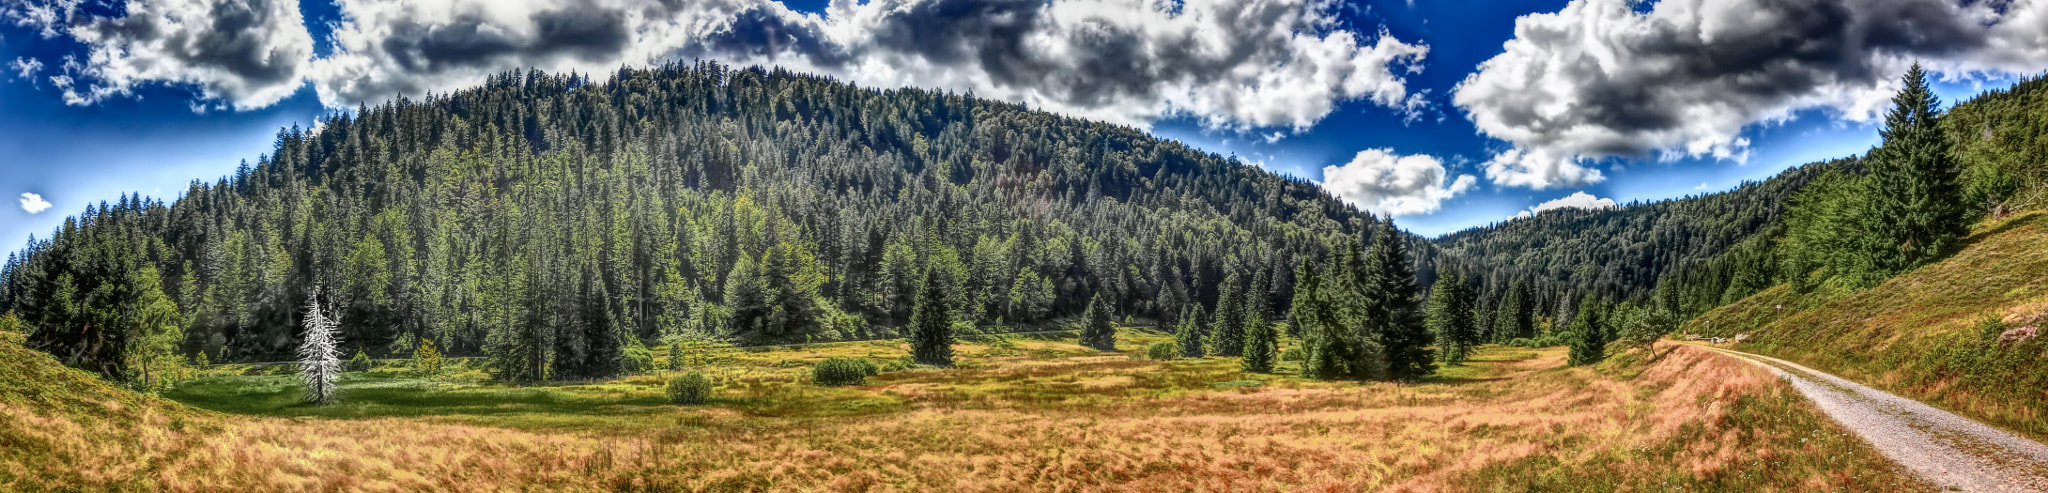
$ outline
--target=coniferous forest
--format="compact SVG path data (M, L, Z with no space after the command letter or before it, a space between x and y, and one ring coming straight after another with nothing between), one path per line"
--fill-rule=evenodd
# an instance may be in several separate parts
M1096 300L1113 318L1170 327L1192 322L1205 340L1219 310L1284 314L1297 289L1296 264L1339 261L1329 252L1375 245L1390 236L1412 289L1427 287L1438 263L1433 245L1335 200L1311 182L1282 177L1126 127L1068 118L964 94L859 88L816 76L702 63L615 72L601 81L577 74L506 73L482 87L336 114L315 128L281 130L271 153L212 183L196 181L174 201L133 196L95 206L7 262L0 306L33 328L30 345L113 378L139 378L152 360L269 361L291 359L309 297L333 309L343 350L381 358L427 341L450 356L489 356L499 377L513 381L601 377L632 369L637 354L667 338L698 337L763 344L909 335L920 293L935 282L950 323L1015 330L1071 324ZM1403 355L1396 375L1414 376L1428 358ZM1241 328L1220 343L1235 355ZM1361 338L1392 330L1345 327Z

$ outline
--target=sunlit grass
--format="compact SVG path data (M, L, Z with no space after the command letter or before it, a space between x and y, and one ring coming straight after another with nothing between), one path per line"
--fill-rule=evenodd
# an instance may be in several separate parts
M1699 317L1682 328L1687 332L1729 336L1745 332L1753 337L1737 348L1783 358L1938 406L2042 440L2048 440L2048 345L2038 340L2001 346L2011 364L1974 374L1952 371L1951 350L1979 338L1978 326L1989 319L2023 324L2027 318L2048 314L2048 240L2048 214L2035 212L1980 224L1965 249L1944 260L1901 275L1875 287L1851 292L1832 285L1812 294L1798 295L1781 285Z
M321 407L299 405L289 376L218 377L196 381L166 394L202 410L108 388L78 372L62 369L69 405L32 405L21 387L0 394L0 443L21 445L0 450L0 490L89 489L93 490L390 491L442 490L855 491L1572 491L1715 490L1719 491L1914 490L1919 486L1811 411L1786 385L1753 367L1699 351L1667 347L1662 358L1628 358L1597 368L1562 368L1562 349L1481 348L1471 361L1420 383L1317 382L1291 375L1244 374L1234 358L1152 361L1087 350L1066 339L1022 339L959 346L960 366L890 371L853 387L820 387L806 383L804 363L831 357L900 358L901 343L850 343L734 354L696 370L713 375L717 392L707 405L682 407L662 403L660 373L585 384L524 387L422 380L394 370L349 375L343 404ZM0 373L55 367L47 358L1 343ZM1165 334L1128 333L1122 347L1134 349Z

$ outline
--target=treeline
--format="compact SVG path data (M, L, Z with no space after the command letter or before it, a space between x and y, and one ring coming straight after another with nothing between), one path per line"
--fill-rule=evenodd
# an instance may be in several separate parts
M1057 324L1079 315L1096 298L1108 313L1175 326L1188 312L1214 313L1227 284L1282 317L1297 288L1293 265L1329 260L1332 245L1369 244L1393 234L1422 287L1433 282L1440 258L1433 246L1335 200L1313 183L1276 175L1125 127L1069 118L964 94L858 88L817 76L698 63L618 72L603 80L538 72L498 74L482 87L334 115L313 129L284 129L271 153L213 183L195 182L173 203L133 196L95 206L9 259L0 275L0 312L18 314L34 345L116 378L132 378L141 362L157 358L233 361L286 359L299 342L303 308L316 287L337 313L341 348L380 357L398 340L431 341L450 355L491 355L506 379L581 378L615 374L634 360L623 355L665 337L710 337L752 344L900 334L925 283L938 282L958 323L1015 326ZM173 309L175 321L143 321L133 315L152 284ZM1448 269L1478 272L1482 268L1445 260ZM169 342L140 350L148 337Z

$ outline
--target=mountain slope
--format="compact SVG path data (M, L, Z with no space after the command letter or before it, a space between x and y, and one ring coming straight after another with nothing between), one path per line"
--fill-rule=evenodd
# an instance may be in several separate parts
M1684 325L1683 332L1727 337L1748 336L1737 348L1787 359L2042 439L2048 439L2048 340L2040 336L2048 320L2048 248L2048 213L2034 212L1978 225L1966 248L1947 259L1892 278L1877 287L1851 293L1834 286L1809 295L1798 295L1782 285L1707 313Z
M939 269L961 316L987 324L1046 325L1079 313L1098 292L1123 316L1172 319L1194 304L1213 310L1224 279L1267 271L1273 308L1284 311L1296 259L1321 257L1333 241L1361 239L1377 219L1337 201L1312 182L1283 177L1129 128L1028 110L1016 105L933 91L862 89L821 77L703 63L618 72L605 79L535 73L497 75L484 87L339 114L314 130L283 130L271 155L217 183L195 183L174 203L129 198L95 208L26 250L0 283L0 311L20 309L31 326L63 319L57 281L91 258L116 254L158 269L165 292L189 319L180 353L206 352L215 361L279 359L289 353L304 303L317 287L341 311L346 342L375 356L425 337L456 355L515 349L535 338L559 342L558 359L528 366L599 375L615 360L603 340L616 332L644 340L687 331L768 343L865 336L904 324L924 268ZM1436 256L1422 240L1410 237L1426 285ZM506 326L548 327L547 333L504 333Z

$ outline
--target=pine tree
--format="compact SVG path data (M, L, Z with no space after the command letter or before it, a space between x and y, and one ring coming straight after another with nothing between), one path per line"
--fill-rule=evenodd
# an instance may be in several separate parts
M1590 295L1579 305L1578 310L1568 330L1571 340L1569 348L1568 363L1572 366L1579 366L1595 364L1604 360L1607 340L1606 328L1598 308L1598 301Z
M1183 358L1199 358L1204 357L1206 352L1202 343L1204 335L1201 329L1203 316L1199 306L1190 306L1180 318L1179 326L1176 332L1176 342L1181 346Z
M1435 338L1424 324L1420 295L1414 272L1405 252L1404 240L1389 218L1379 221L1374 246L1368 253L1368 262L1372 275L1369 281L1369 298L1374 304L1368 324L1373 327L1384 350L1388 379L1412 380L1434 372L1435 364L1432 346Z
M1081 332L1080 341L1082 345L1100 351L1116 351L1115 328L1111 320L1110 309L1099 294L1092 298L1083 314L1083 328Z
M1871 176L1876 181L1871 225L1878 229L1877 237L1889 242L1880 264L1890 274L1896 274L1930 261L1948 249L1968 231L1968 212L1962 204L1963 194L1958 181L1960 170L1951 151L1952 144L1940 125L1939 99L1928 87L1926 74L1916 62L1902 78L1904 87L1893 99L1894 106L1881 133L1883 144L1872 152L1869 161Z
M909 338L914 360L921 365L952 366L954 336L952 332L951 310L937 269L928 268L912 311Z
M1218 299L1207 341L1212 355L1224 357L1242 357L1245 338L1244 282L1238 273L1233 272L1225 279L1223 287Z
M318 288L309 295L303 326L304 336L299 350L301 375L306 401L316 404L328 404L336 401L338 393L337 380L342 371L337 330L337 324L325 314L318 301Z

